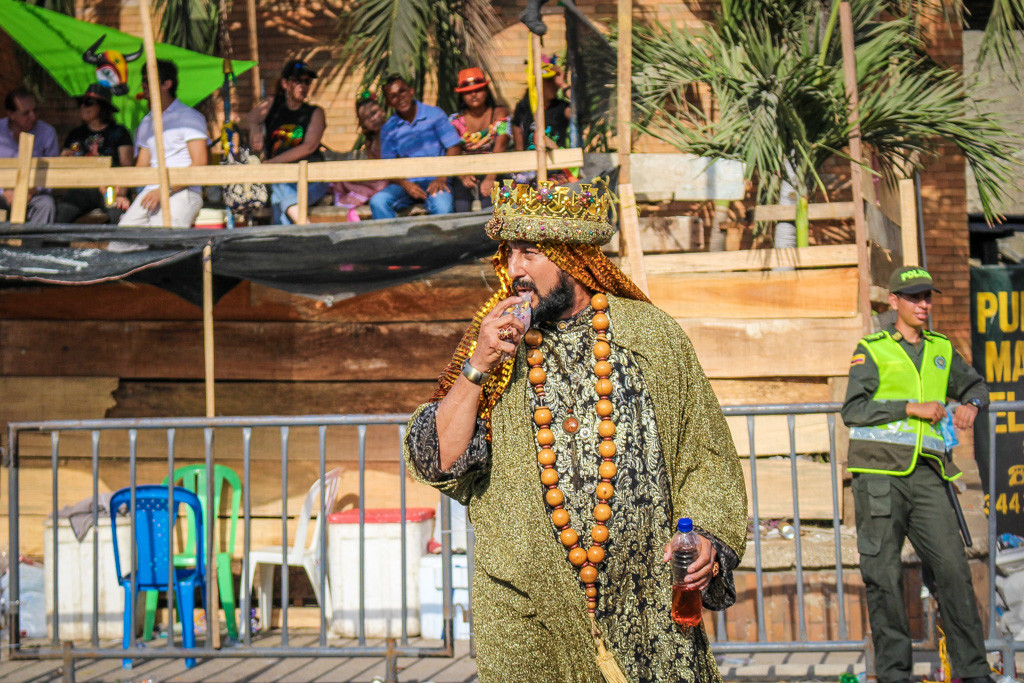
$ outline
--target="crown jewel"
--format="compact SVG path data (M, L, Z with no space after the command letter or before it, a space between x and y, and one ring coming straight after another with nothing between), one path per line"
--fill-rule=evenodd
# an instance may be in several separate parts
M605 244L616 230L607 221L609 198L607 193L597 191L591 184L582 184L578 193L565 186L555 186L549 181L541 182L536 190L527 184L518 184L506 179L501 187L496 185L492 191L494 214L487 226L487 232L493 239L536 241L548 241L591 244Z

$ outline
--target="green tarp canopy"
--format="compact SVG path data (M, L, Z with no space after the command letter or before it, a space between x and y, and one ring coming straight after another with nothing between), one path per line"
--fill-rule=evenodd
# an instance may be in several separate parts
M81 95L90 84L107 79L111 86L123 81L114 98L114 103L120 110L117 119L133 131L148 111L148 104L135 98L141 90L142 65L144 61L141 38L104 26L83 21L16 0L0 0L0 26L53 77L71 97ZM158 58L175 61L179 70L178 98L187 105L194 106L224 84L223 59L158 42L155 49ZM234 60L232 64L235 75L243 73L254 65L252 61ZM124 61L125 55L130 57L135 53L141 55L132 61Z

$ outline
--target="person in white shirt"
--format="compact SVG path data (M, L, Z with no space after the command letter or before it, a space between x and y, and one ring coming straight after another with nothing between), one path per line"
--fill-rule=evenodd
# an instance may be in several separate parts
M163 141L166 167L171 168L208 165L206 121L202 115L176 98L178 72L175 63L165 60L157 60L157 69L160 80L160 103L163 113ZM120 219L119 226L163 227L159 187L155 185L146 185ZM202 205L202 196L199 186L171 186L170 191L171 227L191 227ZM143 118L136 133L137 167L154 167L158 165L151 112ZM143 67L142 91L145 98L150 98L145 67Z
M38 119L36 111L36 99L26 88L18 87L7 93L4 101L7 117L0 119L0 158L17 158L18 154L20 133L25 132L35 136L32 157L49 157L58 156L59 148L55 129L49 124ZM30 188L25 222L39 224L52 223L55 216L55 202L49 191L42 188ZM0 208L9 213L13 199L13 188L0 188Z

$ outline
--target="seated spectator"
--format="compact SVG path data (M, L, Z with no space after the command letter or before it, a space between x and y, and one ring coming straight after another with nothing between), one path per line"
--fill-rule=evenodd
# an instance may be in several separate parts
M78 100L79 111L83 123L69 132L65 139L61 156L109 156L113 167L131 166L133 162L133 145L131 135L127 129L113 120L113 114L120 110L112 104L112 93L109 87L95 83L88 86L86 91ZM83 215L95 209L106 210L110 224L117 224L122 214L128 207L127 188L111 186L112 194L108 204L107 186L97 188L76 188L67 190L56 204L56 223L72 223Z
M461 70L455 92L459 94L459 111L448 118L462 139L462 154L500 153L507 150L509 145L509 113L508 108L497 104L482 70L475 67ZM462 175L452 183L455 212L466 212L471 210L474 199L479 200L481 209L491 207L491 193L498 176L493 173L485 176Z
M327 123L323 108L305 102L313 81L319 74L307 64L299 60L290 60L285 65L281 74L276 95L263 101L247 115L252 150L264 152L264 163L294 163L304 160L313 162L324 160L319 146ZM298 220L298 205L297 183L278 183L270 185L270 198L273 208L273 224L295 224ZM312 205L324 196L328 189L328 183L307 183L308 205Z
M395 111L381 129L381 155L383 159L452 156L461 153L461 139L441 108L421 103L415 99L413 90L401 75L390 75L384 85L384 99ZM446 176L394 179L369 201L374 219L392 218L416 201L425 201L427 213L434 215L452 213L453 200Z
M26 88L18 87L9 92L5 98L5 108L8 116L0 120L0 158L17 158L18 154L20 133L26 132L35 136L32 157L50 157L58 155L56 131L51 125L38 119L36 112L37 103L35 98ZM26 215L26 222L37 224L53 223L55 215L55 205L52 195L44 188L32 188L29 192L29 198ZM8 212L8 221L13 199L13 188L0 189L0 208Z
M380 132L385 120L384 110L380 106L375 96L370 91L364 91L356 98L356 112L361 131L361 144L350 157L354 159L381 159L381 147ZM356 207L366 204L372 196L388 185L388 180L373 180L371 181L347 181L332 183L335 199L335 205L349 208L348 221L357 223L360 219L356 211Z
M175 62L157 59L160 103L149 102L148 74L144 64L142 68L142 98L148 100L151 110L155 104L162 108L164 161L168 168L176 168L208 165L206 121L202 114L177 99L178 71ZM119 226L163 227L159 185L147 185L139 193L120 219ZM191 227L203 203L200 186L171 186L170 191L171 227ZM136 167L157 167L158 163L152 111L142 119L136 134Z
M569 144L569 133L571 121L571 106L570 102L557 96L561 87L561 72L551 61L544 61L542 65L543 99L545 117L545 141L547 149L567 148ZM528 95L524 95L515 108L512 118L512 132L516 151L532 150L536 148L534 140L535 124L532 106ZM549 171L548 179L557 184L566 184L578 179L570 170ZM536 178L535 170L516 174L515 179L517 183L532 183Z

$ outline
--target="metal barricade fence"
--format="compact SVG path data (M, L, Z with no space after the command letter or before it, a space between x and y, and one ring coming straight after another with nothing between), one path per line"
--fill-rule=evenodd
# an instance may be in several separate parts
M204 645L189 649L175 646L172 618L164 647L122 649L113 645L102 646L97 634L97 558L96 523L103 524L93 509L93 594L91 642L70 647L59 638L59 602L55 594L50 645L23 645L17 629L19 608L19 575L17 562L12 563L9 586L8 643L11 659L161 658L262 656L271 657L387 657L391 675L397 657L450 657L454 651L450 500L441 497L443 632L440 647L411 646L408 631L406 552L406 469L398 454L408 415L129 419L11 423L9 430L8 468L10 557L19 557L19 445L26 434L50 434L51 508L56 520L62 433L85 432L91 436L92 498L97 501L101 435L116 430L128 433L127 461L131 487L137 486L137 435L146 429L166 432L168 482L174 470L176 436L181 432L202 431L206 469L212 472L214 434L239 429L242 435L244 521L240 642L215 650L209 632ZM851 638L845 606L845 585L840 536L842 483L836 440L838 402L724 407L727 418L745 418L751 499L755 588L750 607L757 613L755 638L729 639L730 611L715 613L713 647L716 653L864 651L865 638ZM295 428L316 428L318 437L318 467L321 482L327 473L327 429L356 428L358 436L359 547L360 551L358 629L356 644L328 645L324 597L321 601L318 637L315 644L294 645L289 642L287 610L283 610L279 644L261 646L253 642L248 621L251 586L246 585L252 520L250 495L252 430L268 428L280 429L282 536L287 541L289 434ZM367 427L386 424L396 428L393 462L399 467L398 493L401 525L401 636L379 645L370 645L366 636L365 518L367 447ZM797 416L816 416L824 421L828 436L827 452L814 453L828 464L830 473L835 585L837 611L834 638L816 639L808 634L801 528L800 495L797 462L808 453L797 452ZM764 462L757 450L757 419L771 416L787 421L788 453L773 453L789 461L794 551L795 623L792 639L769 638L765 614L765 572L759 528L765 491L758 488L758 465ZM995 552L988 552L988 650L1001 653L1007 673L1013 674L1013 657L1024 645L999 632L996 619ZM994 438L998 414L1024 410L1024 402L994 402L988 413L987 431ZM327 567L327 525L320 526L320 567ZM205 530L207 567L214 567L213 528ZM994 515L988 519L988 549L996 548L996 521ZM995 471L995 439L991 437L988 461L989 472ZM289 604L287 572L283 572L282 605ZM472 533L470 529L468 554L470 582L472 574ZM207 477L207 500L213 500L212 477ZM58 562L45 570L53 573L56 594ZM53 557L59 556L54 528ZM322 492L319 501L321 514L326 510ZM172 590L167 593L169 612L173 602ZM321 596L326 573L321 571ZM213 580L211 571L207 577L208 587Z

